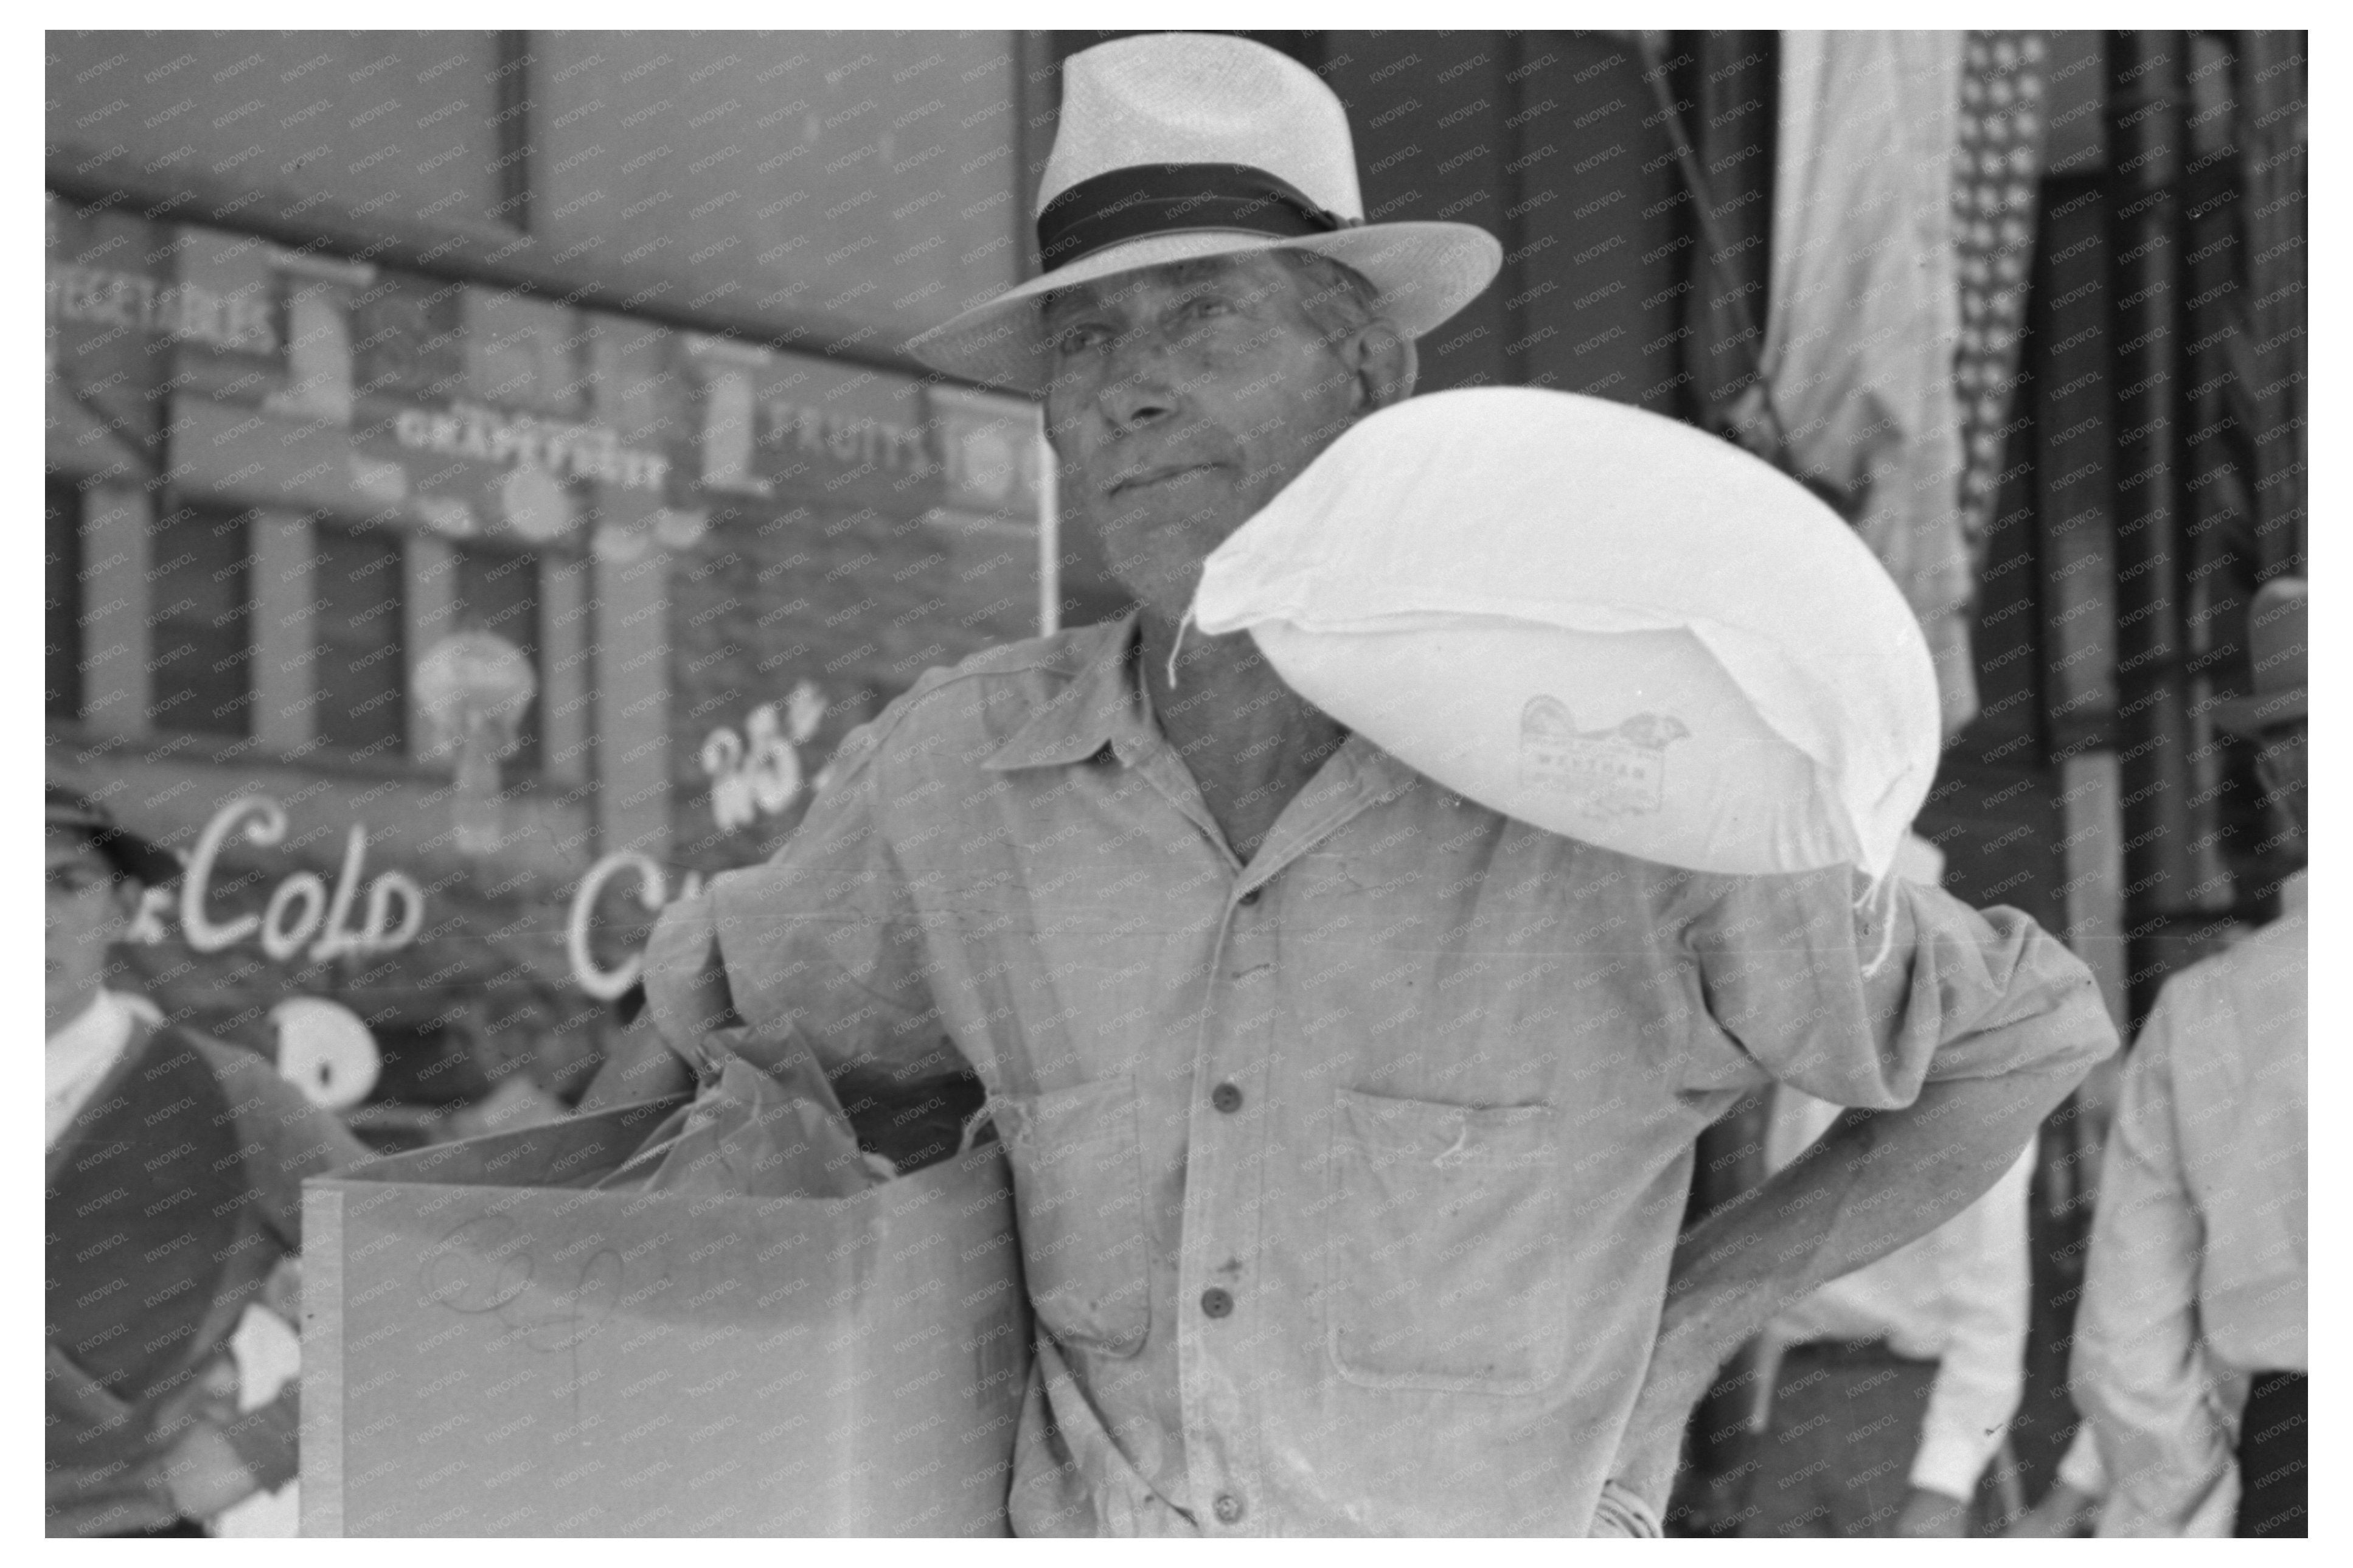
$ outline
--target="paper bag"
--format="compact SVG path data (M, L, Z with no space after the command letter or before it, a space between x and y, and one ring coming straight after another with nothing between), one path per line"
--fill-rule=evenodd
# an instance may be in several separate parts
M788 1057L773 1074L727 1053L719 1079L698 1095L645 1183L649 1189L722 1191L753 1196L849 1197L892 1175L889 1162L863 1152L821 1069L804 1054Z
M756 1196L695 1184L598 1191L667 1122L676 1140L662 1159L689 1146L675 1099L403 1154L305 1184L303 1533L316 1535L1003 1534L1012 1441L1028 1372L1029 1334L1007 1164L993 1143L844 1197Z

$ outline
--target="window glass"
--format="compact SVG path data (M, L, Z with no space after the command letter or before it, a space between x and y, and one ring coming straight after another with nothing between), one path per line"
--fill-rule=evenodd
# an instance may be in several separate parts
M398 760L407 741L402 546L398 535L372 531L354 531L323 523L315 530L314 596L316 600L315 734L326 745L356 754Z
M75 481L52 475L46 481L45 712L48 717L69 720L79 719L83 705L82 668L84 641L81 616L80 578L83 565L81 492Z
M206 505L184 505L165 510L156 520L151 548L152 611L151 721L158 729L237 736L250 734L252 690L249 577L249 520L246 512Z
M541 768L541 714L545 681L540 623L538 559L531 553L470 542L456 548L452 629L490 631L515 646L529 661L539 688L518 728L518 751L500 762L502 776L535 774Z
M488 31L56 31L45 36L48 140L60 147L114 148L162 184L207 177L238 192L274 188L296 195L329 195L368 213L388 205L405 218L448 225L501 220L497 161L501 156L498 34Z

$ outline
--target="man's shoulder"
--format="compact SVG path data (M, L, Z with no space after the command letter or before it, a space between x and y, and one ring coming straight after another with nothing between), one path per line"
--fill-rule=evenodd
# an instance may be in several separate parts
M2308 972L2305 921L2299 916L2270 922L2168 977L2160 989L2159 1004L2179 1023L2203 1018L2254 997L2267 997L2284 989L2301 990Z
M297 1108L310 1105L298 1089L280 1075L273 1061L257 1050L223 1040L185 1026L166 1026L164 1032L174 1044L195 1055L213 1072L241 1130L258 1120L270 1123Z
M1124 621L1112 621L992 646L951 666L928 668L874 721L863 747L893 757L942 757L974 765L1065 691L1125 628Z

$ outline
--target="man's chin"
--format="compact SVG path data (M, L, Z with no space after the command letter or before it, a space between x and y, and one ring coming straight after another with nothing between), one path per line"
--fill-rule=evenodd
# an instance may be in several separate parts
M1174 628L1188 615L1200 574L1198 563L1181 575L1163 573L1134 574L1113 572L1114 579L1146 617Z
M1172 533L1191 540L1221 540L1242 521L1230 495L1220 489L1185 485L1157 485L1109 499L1097 510L1098 529L1106 539L1156 539Z

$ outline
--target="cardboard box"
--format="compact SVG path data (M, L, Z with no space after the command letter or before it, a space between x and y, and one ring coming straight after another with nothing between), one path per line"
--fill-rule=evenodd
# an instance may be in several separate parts
M1019 1268L1009 1172L995 1142L848 1198L753 1197L704 1190L597 1189L684 1101L670 1100L398 1155L306 1183L301 1520L305 1535L1004 1535L1012 1442L1029 1368L1030 1327Z

